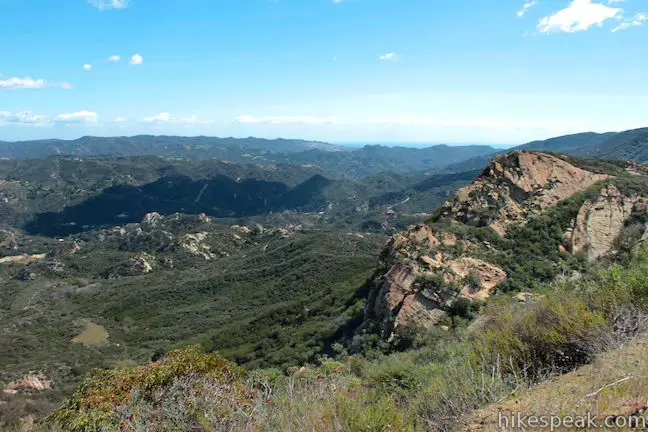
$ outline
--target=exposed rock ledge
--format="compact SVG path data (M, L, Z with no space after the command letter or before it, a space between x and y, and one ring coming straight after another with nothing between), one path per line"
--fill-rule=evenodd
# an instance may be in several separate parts
M627 220L635 213L648 213L648 198L637 196L626 197L612 184L602 189L598 198L595 202L587 200L580 209L577 217L565 234L565 241L567 250L574 254L585 253L590 262L594 261L613 252L615 248L615 243L624 227ZM643 237L641 241L646 241Z
M593 173L575 166L557 157L543 153L521 151L497 158L485 169L480 177L468 186L457 191L455 198L448 201L442 208L442 215L472 225L489 226L501 235L505 235L507 226L512 223L522 223L530 213L541 212L602 180L610 177L606 175Z
M365 314L365 324L377 323L385 337L391 337L397 328L412 323L426 327L438 324L454 301L462 297L478 301L486 300L507 276L504 270L491 262L484 261L478 251L491 246L467 241L458 235L434 231L429 225L418 225L392 238L381 255L381 268L373 279ZM591 172L573 165L563 159L546 153L521 151L497 157L471 185L461 189L440 210L437 221L441 226L444 221L475 226L490 226L502 236L506 236L507 227L512 224L524 224L529 216L542 213L559 203L612 176ZM643 197L625 197L613 186L606 186L594 201L586 201L565 237L565 249L573 253L586 252L589 260L595 260L611 252L626 222L635 212L648 212L648 199ZM648 241L648 226L644 238Z
M464 248L469 250L473 247L467 242L447 233L435 234L428 225L417 225L404 233L394 236L390 241L383 256L386 272L374 280L374 289L370 298L366 312L367 318L377 319L381 324L382 333L387 337L391 336L396 329L409 323L429 327L438 324L446 315L445 309L460 297L478 300L485 300L491 295L495 287L505 279L506 274L501 268L482 260L465 256L455 257L448 249L460 242ZM476 285L467 284L465 280L469 275L475 279ZM436 282L432 287L425 281L431 279Z

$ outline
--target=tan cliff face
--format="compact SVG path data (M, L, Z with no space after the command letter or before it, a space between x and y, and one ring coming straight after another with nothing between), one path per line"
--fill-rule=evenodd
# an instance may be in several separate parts
M587 200L580 209L577 217L565 234L565 246L568 251L574 254L585 253L590 263L615 251L615 244L625 225L632 215L638 213L646 214L648 210L648 198L637 196L624 196L615 185L608 185L602 189L596 201ZM639 241L645 241L644 237Z
M499 157L493 161L473 183L459 190L455 198L447 202L442 208L442 216L451 217L461 222L481 226L489 226L504 237L508 224L522 222L531 213L540 212L608 177L607 175L593 173L574 166L557 157L543 153L522 151Z
M382 332L387 338L400 327L412 323L425 327L429 327L438 324L446 315L445 309L460 297L478 300L485 300L496 286L505 279L506 273L496 265L479 259L457 254L455 250L470 251L477 246L452 234L443 232L435 233L432 228L426 225L417 225L409 230L393 237L388 244L383 255L386 272L373 281L374 289L367 311L367 317L376 317L382 321ZM473 283L466 282L468 277L472 277Z
M497 157L472 184L457 191L456 196L443 205L435 225L417 225L391 239L382 254L381 268L374 277L365 316L365 322L379 323L381 333L389 339L399 327L411 324L427 327L433 326L446 318L449 307L461 297L475 301L485 301L508 276L500 265L487 260L490 243L467 238L444 229L444 224L461 224L480 227L489 226L501 236L506 238L507 228L514 224L524 224L530 216L544 213L560 202L588 189L613 176L591 172L573 165L558 157L549 154L524 151ZM589 260L594 261L613 252L616 241L631 215L648 210L648 198L636 196L626 197L614 186L602 184L600 193L596 199L586 201L565 235L562 253L586 253ZM642 167L635 167L634 172L641 176ZM648 226L644 236L648 241Z

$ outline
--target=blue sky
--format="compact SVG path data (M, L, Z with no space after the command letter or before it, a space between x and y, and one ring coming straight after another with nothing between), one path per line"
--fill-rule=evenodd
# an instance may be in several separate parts
M281 137L315 139L337 142L486 143L515 144L573 132L619 130L648 126L648 0L182 0L0 0L0 140L153 134Z

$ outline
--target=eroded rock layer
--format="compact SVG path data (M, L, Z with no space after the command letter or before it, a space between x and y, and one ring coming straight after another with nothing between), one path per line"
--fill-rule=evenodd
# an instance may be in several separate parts
M490 227L506 240L508 228L515 224L525 224L530 216L545 214L558 203L587 190L591 196L586 200L564 236L562 253L585 254L590 262L614 253L617 240L630 221L639 220L636 215L648 213L648 198L627 192L623 193L612 183L615 177L581 168L549 153L520 151L496 158L472 184L457 191L456 195L444 204L430 225L423 224L411 227L391 239L382 254L380 266L371 285L369 300L365 313L366 323L378 323L384 336L390 338L399 327L411 324L427 327L434 326L446 317L456 300L462 298L472 301L485 301L507 277L505 270L490 258L494 256L490 243L468 238L443 227L451 226ZM635 164L629 174L644 176L645 168ZM639 242L648 240L648 234L643 234ZM640 237L648 228L641 226Z

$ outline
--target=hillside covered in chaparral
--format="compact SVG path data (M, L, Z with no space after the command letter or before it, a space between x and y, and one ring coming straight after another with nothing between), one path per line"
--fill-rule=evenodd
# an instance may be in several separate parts
M48 202L11 197L24 206L15 226L3 228L3 248L25 252L8 254L1 260L3 345L2 401L0 405L4 427L54 431L133 430L399 430L497 430L496 413L513 411L519 402L533 412L577 412L574 403L602 416L641 414L645 408L648 365L644 343L648 308L648 168L635 162L586 159L555 153L521 150L496 156L482 170L472 173L473 181L446 183L457 191L404 230L389 235L398 207L376 205L376 215L384 212L381 230L361 230L363 217L373 217L369 207L359 212L349 203L333 216L330 203L346 198L328 182L343 184L359 198L369 190L385 193L374 178L358 182L336 177L296 192L312 176L310 171L281 171L282 190L256 186L245 194L269 193L263 205L281 210L268 214L255 211L223 219L209 204L226 201L205 191L200 214L182 214L186 195L197 206L201 177L217 172L221 183L241 170L234 166L206 166L182 183L167 180L168 171L130 180L135 194L112 187L111 196L92 185L92 196L69 201L56 212L38 213ZM114 203L113 213L151 195L173 210L142 207L143 219L120 224L109 218L90 227L58 231L83 213L73 213L74 206L90 209L96 199ZM62 195L65 181L12 179L27 191L38 183ZM47 225L34 225L49 213ZM264 174L271 182L279 172Z

